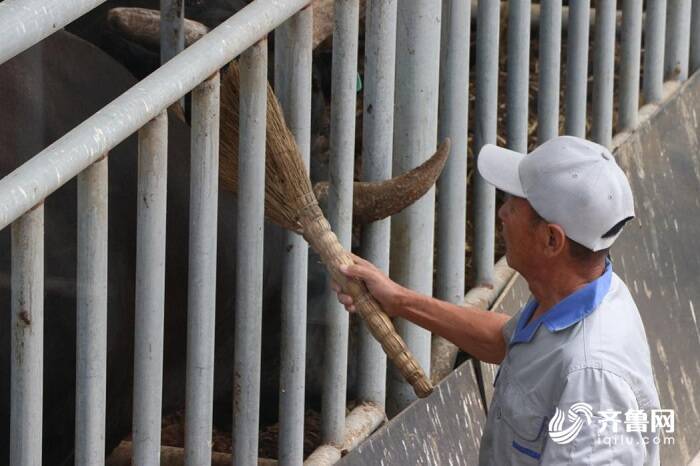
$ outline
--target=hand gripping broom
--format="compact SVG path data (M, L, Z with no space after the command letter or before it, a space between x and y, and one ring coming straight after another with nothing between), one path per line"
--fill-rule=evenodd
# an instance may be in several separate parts
M303 164L296 141L286 125L281 108L272 90L268 84L265 195L265 214L268 219L285 228L300 233L321 258L335 282L341 286L345 293L352 296L357 310L365 321L372 334L380 343L388 357L412 386L418 397L425 397L432 392L432 384L395 329L391 321L361 281L347 278L339 270L339 266L353 264L350 253L344 249L331 229L318 204L307 172ZM238 144L239 98L239 72L237 63L231 62L224 77L224 87L229 85L231 92L222 92L221 115L221 131L233 133L221 138L221 177L224 184L236 186L238 169L237 147L224 147L229 144ZM449 151L449 139L441 144L439 151Z

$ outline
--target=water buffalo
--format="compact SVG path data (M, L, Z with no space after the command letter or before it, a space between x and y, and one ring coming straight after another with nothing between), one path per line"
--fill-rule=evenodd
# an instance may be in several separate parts
M133 76L98 48L64 31L60 31L38 45L0 66L0 171L3 177L136 83ZM43 464L60 465L72 463L74 436L76 237L76 181L72 180L45 201L45 323ZM107 417L106 443L108 452L131 430L132 396L136 206L137 143L135 134L111 151L109 158L109 259ZM189 169L189 127L180 118L169 118L167 243L163 412L168 413L184 406L185 368ZM219 204L215 388L214 399L225 422L230 423L233 352L234 298L231 286L235 281L235 199L233 193L221 190ZM264 288L264 332L262 388L263 418L276 412L279 363L279 326L278 305L285 231L268 224L265 231ZM0 232L0 331L0 448L0 464L8 464L10 361L10 228ZM321 321L326 275L313 257L310 261L309 296L309 320ZM317 362L310 362L307 378L311 386L322 369ZM428 162L429 180L423 183L426 189L434 180L442 165ZM316 348L321 344L323 332L310 327L308 337ZM417 171L400 182L388 182L389 189L404 186L412 175L417 181L426 177ZM377 185L369 187L377 198L383 197ZM393 197L404 198L400 192Z

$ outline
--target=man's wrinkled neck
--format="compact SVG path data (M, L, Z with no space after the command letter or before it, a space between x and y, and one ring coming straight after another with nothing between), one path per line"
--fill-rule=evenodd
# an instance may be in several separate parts
M538 304L532 318L542 315L562 300L584 286L600 277L605 272L605 260L598 263L587 265L568 263L539 267L537 271L524 276L528 284L531 293Z

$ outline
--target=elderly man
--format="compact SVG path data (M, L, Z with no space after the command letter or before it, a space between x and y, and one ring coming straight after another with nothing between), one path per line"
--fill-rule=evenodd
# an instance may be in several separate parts
M534 464L566 465L659 465L658 438L650 421L659 406L643 324L628 288L614 272L607 253L627 221L634 217L633 196L627 179L608 149L583 139L565 136L552 139L526 155L487 144L478 156L478 170L487 181L506 193L506 200L499 210L508 263L524 277L533 296L514 317L455 305L410 291L389 279L372 264L360 258L342 271L348 276L361 278L389 315L404 318L446 338L479 360L500 364L480 451L480 465ZM350 312L355 309L351 297L339 291L338 298Z

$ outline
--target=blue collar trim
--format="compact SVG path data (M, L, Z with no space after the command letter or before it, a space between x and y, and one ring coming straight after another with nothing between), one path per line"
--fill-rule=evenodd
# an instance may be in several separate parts
M518 321L517 326L510 343L512 345L517 343L530 342L541 325L544 324L550 332L557 332L565 329L577 323L593 312L599 305L609 290L612 276L612 264L606 259L605 269L601 276L564 298L553 307L533 321L526 325L539 303L532 297L525 306Z

